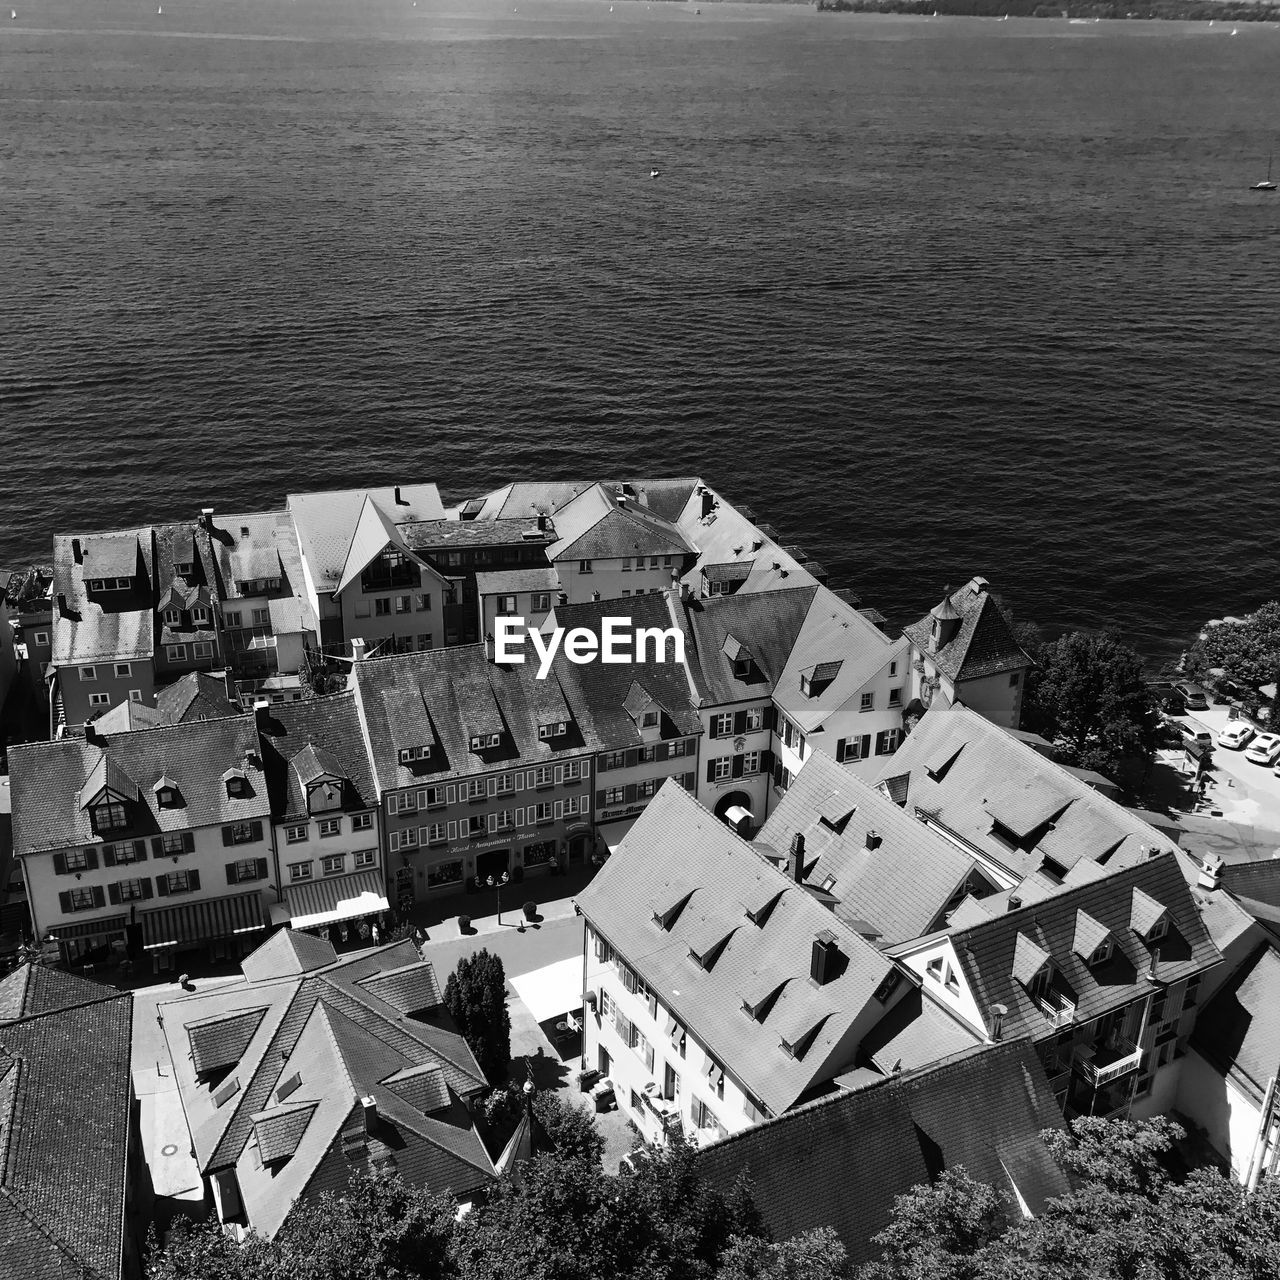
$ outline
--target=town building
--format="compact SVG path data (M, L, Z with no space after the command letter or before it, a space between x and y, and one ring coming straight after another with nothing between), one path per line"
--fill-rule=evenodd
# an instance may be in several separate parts
M44 689L45 669L52 658L53 577L52 566L32 565L8 574L3 585L18 656L25 664L29 681L40 689Z
M697 786L698 748L703 725L684 664L677 661L672 633L678 633L670 609L670 594L661 592L625 599L559 606L554 612L554 622L569 632L578 627L592 634L603 648L606 618L624 619L628 640L644 631L662 638L645 646L645 662L574 664L559 650L552 669L564 687L576 690L575 703L586 708L601 748L595 762L595 795L594 822L599 841L607 848L615 848L668 777L692 793ZM663 661L656 659L659 642Z
M983 577L975 577L959 590L947 593L928 615L903 630L911 645L912 697L927 709L939 693L949 702L961 702L999 725L1015 730L1019 726L1026 675L1033 662L1018 643L1008 616Z
M754 839L757 850L779 864L793 864L805 888L854 931L882 946L904 942L945 926L948 914L982 883L973 858L904 812L885 795L819 750L813 751Z
M405 548L396 527L409 522L442 520L446 515L435 483L305 493L289 495L285 503L295 529L301 561L304 594L318 623L321 647L330 652L347 652L351 636L363 636L371 645L394 636L400 647L431 630L424 615L433 611L424 603L420 609L414 596L428 595L438 607L439 577Z
M475 572L475 593L478 612L478 630L463 633L488 642L496 637L496 622L499 617L520 619L527 630L540 630L547 621L551 612L560 602L560 582L556 571L550 567L533 567L506 570Z
M203 719L216 719L238 714L242 711L237 701L233 701L228 685L227 673L192 672L156 692L154 705L133 701L124 701L93 720L94 731L100 736Z
M1167 852L1035 902L950 928L887 949L921 981L924 1009L900 1027L888 1019L866 1045L871 1061L881 1069L908 1068L933 1059L950 1040L935 1033L945 1020L976 1043L1028 1036L1034 1043L1059 1103L1067 1115L1142 1117L1171 1110L1177 1097L1179 1069L1197 1018L1202 983L1223 959L1204 925L1175 853Z
M388 879L398 907L472 885L556 870L591 853L593 764L600 749L591 714L575 687L564 688L553 672L537 681L533 650L524 664L497 664L479 644L387 657L365 658L358 639L352 675L361 724L379 794Z
M341 937L364 921L366 929L389 908L380 834L378 795L353 692L278 706L258 706L257 719L272 815L271 821L283 901L270 907L272 923L289 922L294 929L334 928Z
M19 659L15 644L14 628L11 621L7 585L0 585L0 714L3 713L11 688L14 684L19 672ZM4 744L0 737L0 747Z
M366 1173L395 1174L410 1184L469 1203L494 1183L494 1169L472 1122L469 1108L489 1087L473 1055L444 1013L436 974L408 941L339 959L328 941L281 929L241 962L242 979L158 1007L197 1164L217 1218L241 1236L251 1232L269 1239L278 1232L295 1204L326 1192L341 1193L353 1177Z
M148 1211L136 1103L130 1074L133 995L44 966L26 963L0 979L0 1135L5 1157L0 1163L0 1238L5 1272L25 1280L138 1280L142 1273L140 1254Z
M893 961L838 919L791 877L776 868L678 785L667 782L577 902L585 922L583 1059L612 1082L619 1107L646 1139L660 1141L682 1132L702 1144L757 1123L835 1088L836 1077L854 1068L862 1038L911 986Z
M775 1239L784 1240L813 1229L828 1227L836 1231L854 1269L880 1258L874 1237L891 1224L896 1198L938 1180L947 1170L961 1170L1004 1195L1011 1208L1025 1216L1041 1213L1051 1198L1068 1194L1073 1183L1045 1146L1042 1133L1066 1128L1029 1041L1024 1038L968 1049L923 1068L878 1078L857 1078L849 1088L712 1144L699 1152L695 1168L706 1181L726 1192L744 1177L750 1182L754 1200Z
M175 955L194 948L207 949L214 958L240 955L259 941L280 882L271 836L271 810L254 715L248 714L101 736L89 725L84 736L18 746L10 752L15 854L22 862L34 938L57 943L64 963L86 963L112 956L151 957L157 969L172 967Z

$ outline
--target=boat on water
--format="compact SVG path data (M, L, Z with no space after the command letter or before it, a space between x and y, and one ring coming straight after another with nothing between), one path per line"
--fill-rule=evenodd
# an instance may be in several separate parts
M1253 184L1250 189L1258 191L1277 191L1277 184L1272 178L1273 153L1269 155L1266 180Z

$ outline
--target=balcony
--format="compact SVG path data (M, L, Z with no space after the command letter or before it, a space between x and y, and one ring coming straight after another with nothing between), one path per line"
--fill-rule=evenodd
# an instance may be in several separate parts
M1076 1065L1085 1081L1094 1089L1099 1089L1137 1069L1142 1061L1143 1049L1119 1034L1113 1034L1097 1045L1082 1047L1077 1054Z
M1036 1005L1055 1029L1062 1029L1071 1026L1074 1021L1077 1007L1076 1003L1058 992L1050 991L1046 996L1036 1000Z

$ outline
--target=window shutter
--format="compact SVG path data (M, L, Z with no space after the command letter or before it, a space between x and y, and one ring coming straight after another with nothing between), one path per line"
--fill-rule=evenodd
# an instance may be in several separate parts
M266 879L268 875L268 861L264 858L260 858L255 861L257 879Z
M765 729L772 731L776 728L777 720L776 709L773 704L769 704L764 709L764 713L763 720Z
M143 877L139 882L143 900L150 899L153 895L152 885L149 878Z
M259 842L263 836L263 823L259 820L253 820L250 824L252 839Z
M761 771L766 774L772 773L774 767L775 759L774 753L769 749L765 749L761 754Z
M591 771L591 762L589 758L583 758L579 761L580 767L580 774L583 780L589 779Z
M661 762L665 761L669 759L669 744L665 743L656 744L655 753L655 757L656 761Z
M629 768L634 767L639 761L639 754L638 749L627 749L624 753L624 757L623 768Z
M428 792L424 789L417 792L417 801L419 809L426 809L428 806Z
M737 779L743 777L744 761L744 756L741 754L736 754L732 757L731 774L732 778Z
M199 890L200 886L200 876L198 871L193 870L188 873L188 885L191 890Z
M527 772L526 779L526 787L530 789L534 788L536 784L535 779L535 772L531 770Z
M514 775L514 790L517 792L521 791L524 787L524 775L523 771L517 771Z
M168 896L169 891L167 875L161 875L156 877L156 891L159 896Z
M86 870L93 870L97 869L99 865L99 859L96 851L91 848L86 851Z
M496 795L496 779L493 777L489 777L487 781L487 792L488 796L492 797Z
M394 853L399 851L400 845L400 833L397 831L391 831L388 836L390 851Z
M522 826L524 822L525 809L522 807L514 809L514 820L517 827Z
M802 733L797 733L797 754L803 761L805 746L805 735Z
M55 853L53 857L53 862L55 873L59 875L67 874L65 855L62 853Z
M222 838L224 847L231 846L233 842L232 835L232 828L229 826L222 826ZM160 853L160 841L156 838L153 842L153 849L158 857Z
M102 850L103 867L113 867L115 864L115 852L113 846L104 846Z
M147 848L145 840L137 840L132 843L132 848L134 859L139 862L147 860Z
M782 786L783 768L781 761L775 757L775 761L773 769L773 781L775 786Z
M596 804L598 808L603 808L606 802L606 794L604 790L599 790L596 794Z
M94 886L91 891L93 902L95 907L101 907L105 905L106 898L104 890L102 886Z
M870 755L871 743L871 734L866 734L861 736L861 758L866 758Z
M71 903L71 895L69 891L63 891L58 894L58 898L61 912L68 915L72 910Z
M236 863L228 863L225 867L227 884L232 885L237 883Z
M843 762L845 758L845 752L847 739L842 738L837 741L835 755L837 762Z
M636 784L631 783L625 785L623 790L624 794L624 804L633 804L636 798Z
M446 787L446 803L451 805L457 802L457 788L454 784Z
M563 812L564 808L563 801L557 800L554 804L554 818L559 819L563 817Z
M746 732L747 714L746 710L739 710L734 713L733 728L734 736L739 736Z
M195 844L193 833L185 832L183 835L183 848L185 853L190 853L194 851ZM261 825L257 824L259 835L261 834Z
M563 780L563 767L558 765L557 765L554 770L553 780L556 785L560 785Z
M706 770L706 780L710 782L714 781L715 771L715 762L712 760L708 760Z
M419 845L425 847L429 842L429 835L430 829L429 825L423 825L418 828L418 835Z
M108 896L109 900L112 905L119 905L121 902L120 886L116 883L111 883L108 887Z
M487 817L487 825L489 833L495 833L497 829L497 814L490 813Z
M456 840L458 835L458 822L455 820L447 822L447 838L451 841Z

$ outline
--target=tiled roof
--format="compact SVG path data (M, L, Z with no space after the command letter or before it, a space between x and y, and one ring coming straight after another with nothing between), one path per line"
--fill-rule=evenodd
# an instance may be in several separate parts
M376 777L383 790L428 783L527 765L547 764L597 751L601 747L585 704L574 686L562 687L572 718L568 732L553 739L540 739L538 732L535 653L529 648L526 663L502 666L488 660L483 646L459 646L419 653L369 659L354 665L358 697L363 707ZM463 721L486 703L492 716L500 711L501 746L473 753ZM399 747L429 744L433 747L430 758L410 766L399 763ZM401 708L413 717L407 728L396 723Z
M547 550L551 560L591 558L612 559L638 555L671 554L681 556L694 550L676 525L628 498L620 498L614 491L596 483L560 507L553 517L558 540Z
M621 486L641 506L645 506L664 519L675 523L698 482L695 478L646 479L612 479L560 481L517 481L492 492L479 501L477 520L510 518L532 514L551 514L598 481L612 491Z
M77 980L64 984L51 978L40 1000L49 1007L0 1026L0 1244L5 1272L29 1280L118 1280L122 1275L126 1242L123 1235L131 1107L130 1063L132 995Z
M894 659L898 661L905 685L908 648L904 641L895 642L824 586L819 586L783 671L775 684L774 699L791 720L807 733L817 729ZM837 673L828 683L814 683L808 696L802 691L801 675L827 663L839 662Z
M873 1063L883 1073L890 1074L902 1070L910 1070L934 1063L947 1056L982 1044L985 1039L921 991L915 990L902 997L864 1039L861 1054L863 1060Z
M703 704L715 706L769 697L786 666L818 589L814 583L785 589L683 602L677 612L686 634L686 659ZM748 648L753 662L744 677L735 674L733 660L725 650L729 637Z
M1259 1105L1280 1062L1280 950L1270 944L1256 950L1219 992L1215 993L1198 1015L1192 1044L1201 1054L1238 1084Z
M974 865L972 858L901 810L898 806L822 752L814 750L757 835L757 842L785 856L796 833L804 834L808 885L821 886L833 879L828 891L836 900L834 913L855 929L855 921L869 922L887 943L901 942L928 932Z
M971 1176L1011 1196L1015 1188L1034 1213L1042 1211L1048 1199L1070 1191L1070 1180L1052 1159L1039 1134L1046 1129L1062 1129L1064 1124L1032 1047L1025 1039L970 1050L918 1071L905 1072L852 1091L818 1101L704 1148L695 1165L702 1177L726 1191L744 1173L768 1227L776 1239L786 1239L811 1228L832 1226L857 1267L879 1256L871 1238L890 1224L895 1198L962 1165Z
M550 567L540 568L533 567L521 569L475 573L477 593L482 596L493 594L516 594L530 592L556 593L561 584L557 571Z
M387 1003L400 1014L412 1014L430 1010L439 1006L443 1001L432 963L421 961L382 971L361 980L359 985L368 993Z
M955 636L933 654L929 650L931 619L929 615L904 629L904 633L922 653L927 654L938 670L953 682L977 679L1002 672L1026 669L1032 661L1017 643L1007 617L999 604L990 594L981 579L975 579L950 596L948 600L963 620Z
M407 550L407 545L392 519L370 496L366 495L354 528L334 594L339 594L362 573L365 568L389 546L402 552Z
M492 1168L462 1102L487 1086L465 1040L442 1024L410 1018L368 990L368 979L417 966L419 955L411 943L402 942L338 960L326 945L328 964L315 943L283 931L244 961L245 983L229 984L160 1006L197 1160L203 1172L235 1166L252 1227L266 1235L274 1234L297 1198L344 1186L352 1174L373 1161L391 1167L408 1180L438 1192L472 1193L492 1179ZM187 1056L178 1050L191 1022L203 1024L241 1012L248 1003L267 1009L229 1077L239 1086L227 1097L200 1083ZM268 1177L243 1156L254 1136L262 1145L264 1118L276 1165ZM360 1099L373 1098L377 1117L366 1139ZM353 1147L344 1137L354 1122L359 1136ZM421 1068L437 1070L437 1077L418 1079ZM300 1108L309 1108L304 1125Z
M776 1114L788 1109L807 1091L849 1065L858 1028L877 1017L882 1007L872 994L893 968L886 958L771 865L674 782L665 783L617 850L577 900L582 912L703 1045L756 1097ZM843 961L832 964L836 975L820 986L809 978L815 939L829 932ZM782 990L760 1022L744 1014L741 1001L767 980ZM653 921L654 908L680 902L691 885L693 890L663 928ZM722 940L724 944L708 970L691 959L690 950L703 951ZM776 903L757 924L746 909L777 890ZM812 1033L808 1047L791 1057L782 1046Z
M1206 930L1176 857L1166 853L1030 905L951 932L951 941L974 1000L984 1017L997 1002L1009 1008L1003 1023L1008 1036L1028 1034L1038 1038L1051 1034L1055 1028L1031 999L1024 985L1051 956L1061 990L1076 1003L1075 1021L1083 1024L1130 1003L1151 990L1146 978L1152 954L1131 923L1135 892L1159 905L1169 916L1168 932L1159 942L1158 977L1169 984L1213 968L1223 958ZM1114 944L1111 958L1090 968L1074 950L1077 916L1083 910L1109 932Z
M1144 859L1150 847L1171 848L1169 840L1126 809L1090 787L994 723L963 706L937 699L894 755L885 760L877 782L907 778L906 810L925 815L1020 878L1034 872L1047 857L1066 869L1083 858L1111 867L1126 864L1129 853ZM1014 846L994 832L996 821L1025 837Z
M416 521L444 519L444 511L435 483L400 486L400 501L396 502L396 487L389 487L294 494L288 495L287 506L297 531L301 551L308 564L317 591L332 593L337 586L366 497L371 498L395 525Z
M1224 865L1221 870L1221 882L1224 887L1237 896L1280 908L1280 857L1259 861Z
M672 646L667 644L667 662L607 664L597 661L581 665L571 663L560 650L551 668L564 688L572 691L576 703L588 710L594 735L605 750L637 745L643 741L636 715L655 702L666 715L659 718L662 738L699 735L703 728L685 668L672 660ZM604 617L629 617L633 629L643 628L671 629L675 625L665 593L652 593L637 597L559 606L555 611L557 624L567 628L582 627L598 636L602 634ZM650 644L645 651L651 659L654 648Z
M105 747L78 737L14 747L9 753L13 789L15 850L26 853L104 842L92 829L88 811L81 808L80 796L88 781L105 764L138 788L129 829L112 834L113 841L269 817L267 786L260 768L245 765L245 754L258 752L258 737L253 714L141 730L104 738ZM244 769L250 785L247 796L229 796L221 776L228 767ZM164 775L177 786L181 803L162 808L152 787Z
M134 589L94 594L91 600L85 585L84 563L76 563L71 535L54 538L54 598L51 661L56 668L107 661L147 660L154 655L156 619L153 611L154 595L151 577L153 560L152 529L148 527L130 533L136 547L140 547L145 573L136 577ZM86 561L98 543L119 541L118 535L87 534L78 537ZM66 597L65 612L56 601L59 595ZM110 559L117 555L114 547Z
M222 1017L188 1023L187 1028L191 1059L196 1073L202 1074L230 1067L240 1061L266 1011L264 1006L234 1012Z
M183 723L198 719L211 719L240 714L240 706L228 697L225 677L201 672L192 672L158 691L156 697L156 709L162 716L162 723ZM106 732L102 719L95 723L99 732Z
M434 552L475 547L531 546L537 548L550 546L557 537L553 528L539 529L536 517L520 519L475 521L438 520L404 525L400 530L405 542L412 550L430 559Z
M72 1008L79 1005L104 999L115 993L100 983L78 975L36 964L22 964L0 980L0 1024Z
M210 546L217 568L218 593L222 600L234 600L242 598L238 583L275 579L280 579L279 593L287 595L301 593L305 589L296 533L288 511L276 510L259 513L233 513L214 516L209 533Z
M273 812L278 820L307 814L306 781L314 779L313 765L347 780L346 805L357 810L377 807L377 791L353 693L345 692L331 696L269 706L260 721L261 739Z

